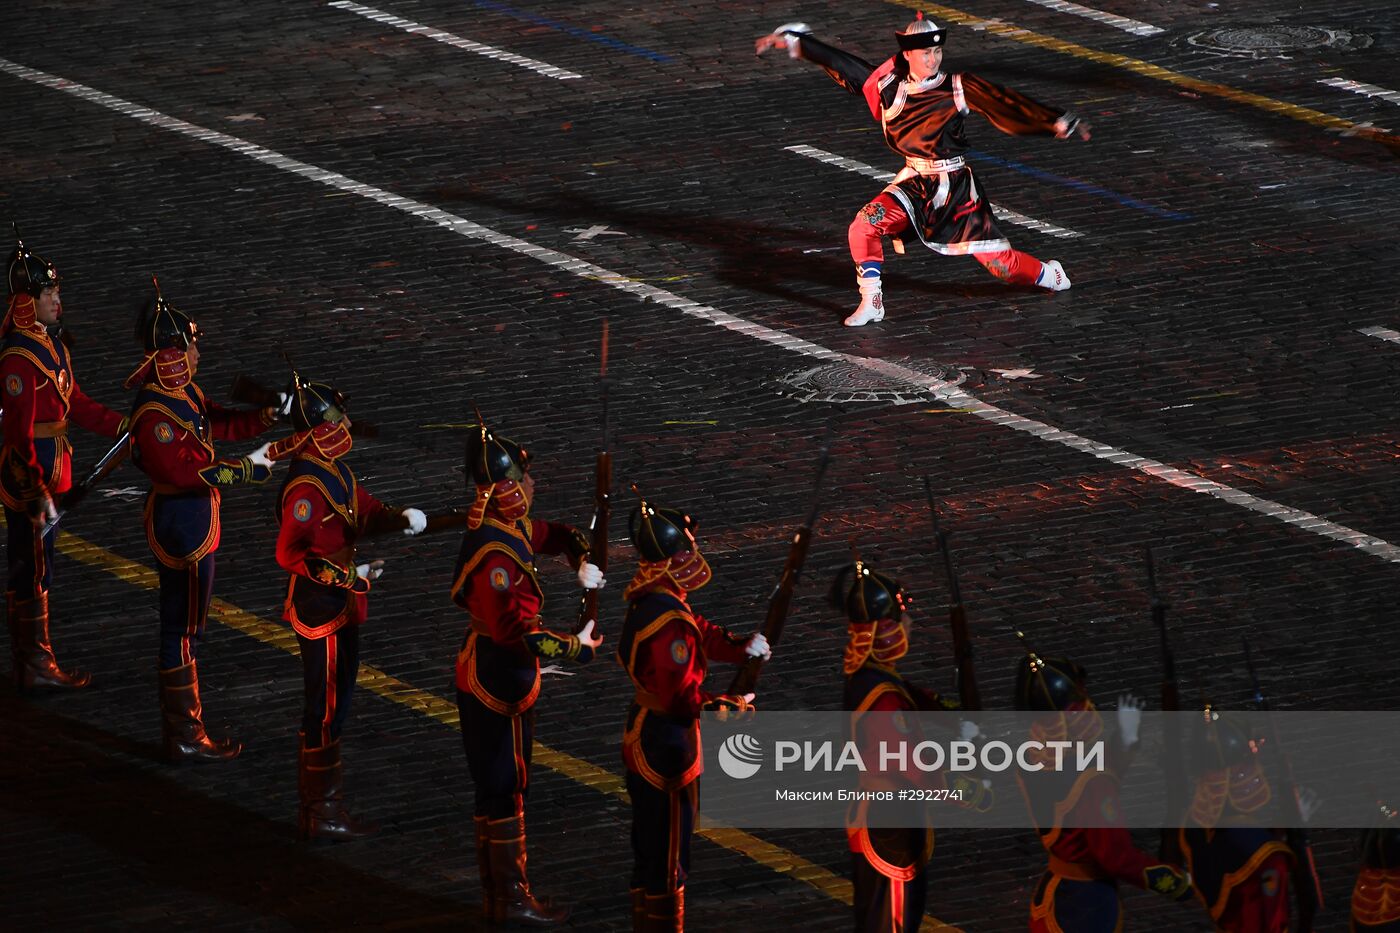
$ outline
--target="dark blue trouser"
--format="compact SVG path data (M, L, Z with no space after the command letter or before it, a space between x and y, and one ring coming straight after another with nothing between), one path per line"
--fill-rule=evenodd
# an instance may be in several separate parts
M917 933L922 923L927 894L926 867L921 866L909 880L901 881L880 873L862 853L852 852L855 929L858 933L887 933L892 930ZM899 926L892 922L892 917L899 917Z
M631 888L643 888L648 895L657 896L667 895L684 887L688 876L691 838L698 809L698 780L692 781L676 791L668 792L656 788L644 778L629 769L625 777L632 807L631 839L634 856Z
M6 507L4 511L7 525L7 561L8 569L6 589L20 602L30 600L50 589L55 540L59 532L57 527L41 539L37 528L32 523L27 513Z
M495 821L523 813L529 785L529 771L532 755L534 716L533 708L517 716L505 716L490 710L469 692L458 689L457 698L464 749L475 786L475 815Z
M339 740L350 709L350 702L359 667L359 625L347 624L330 634L313 640L297 634L304 671L304 708L302 726L305 748L312 749L327 746Z
M215 555L208 554L198 562L177 570L159 564L160 594L160 649L158 665L162 671L184 666L196 660L196 642L203 639L215 576Z

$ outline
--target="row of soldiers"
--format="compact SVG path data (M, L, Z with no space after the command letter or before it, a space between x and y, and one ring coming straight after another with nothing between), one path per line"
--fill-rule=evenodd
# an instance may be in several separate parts
M344 805L340 744L359 665L359 633L380 564L358 562L355 545L362 536L384 533L418 534L450 518L383 504L363 487L345 461L355 434L343 393L299 376L264 407L235 411L210 402L196 384L201 330L157 291L140 316L141 362L126 383L138 393L128 416L90 400L78 387L63 332L59 273L20 243L9 263L0 375L5 389L0 484L7 522L7 602L16 685L21 690L86 687L91 677L58 665L48 636L55 527L73 484L68 422L116 439L151 480L144 511L147 537L160 573L158 678L164 751L170 761L222 762L238 756L241 742L211 738L204 729L197 658L212 593L222 491L269 480L278 461L290 463L279 497L278 562L290 576L283 615L296 633L306 676L299 754L299 834L306 839L352 840L374 830ZM527 450L481 424L469 436L466 467L471 507L449 520L465 527L450 596L469 618L455 673L463 743L475 788L474 825L483 905L487 920L545 926L564 922L567 909L535 894L527 876L525 822L536 703L541 693L541 661L588 663L602 644L591 622L574 631L545 626L537 555L563 555L585 592L606 584L585 536L572 526L531 517L534 483ZM1277 832L1231 826L1269 801L1272 791L1249 736L1227 720L1213 729L1217 767L1201 770L1176 860L1138 849L1116 813L1119 775L1135 742L1138 707L1128 702L1117 711L1124 755L1106 771L1036 778L1022 788L1034 812L1054 812L1039 828L1049 863L1032 896L1030 930L1094 933L1121 928L1120 883L1180 899L1198 897L1222 931L1288 930L1288 871L1299 857ZM631 882L634 931L681 931L701 768L700 714L707 710L746 712L754 695L710 692L704 685L710 661L740 663L772 656L765 634L735 635L692 609L691 595L713 579L690 514L643 500L627 524L639 567L622 594L628 605L616 655L635 686L621 746L633 813ZM905 681L898 665L909 649L913 620L899 582L859 560L833 584L832 599L847 617L844 702L859 733L862 714L957 708L957 704ZM857 930L914 931L922 923L933 834L928 828L872 829L854 812L847 833L854 874ZM1015 706L1044 713L1041 739L1093 740L1104 728L1078 663L1028 653L1017 669ZM1352 903L1354 930L1400 930L1400 831L1372 831ZM248 439L287 423L292 434L235 459L218 456L212 441ZM911 773L911 788L943 779Z

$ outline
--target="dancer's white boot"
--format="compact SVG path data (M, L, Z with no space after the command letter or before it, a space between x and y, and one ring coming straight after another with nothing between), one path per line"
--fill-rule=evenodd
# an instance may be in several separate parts
M881 321L884 316L884 309L881 280L878 276L857 279L862 300L856 310L843 321L846 327L859 327L868 323Z

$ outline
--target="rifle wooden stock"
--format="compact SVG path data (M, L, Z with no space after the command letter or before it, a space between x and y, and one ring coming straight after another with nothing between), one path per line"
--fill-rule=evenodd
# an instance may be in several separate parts
M941 554L949 589L949 623L953 641L956 670L956 679L960 705L964 710L977 711L983 709L976 681L974 656L966 615L946 533L939 524L937 509L933 499L929 478L925 475L924 480L936 544Z
M447 512L426 516L426 524L424 529L419 535L432 534L465 527L467 523L468 513L459 509ZM370 537L378 537L393 533L401 533L409 528L408 520L400 515L393 520L380 525L372 525L363 533Z
M450 512L427 516L426 526L422 534L430 534L452 529L466 527L468 519L468 512L455 510Z
M589 551L584 558L606 573L608 562L609 529L611 509L612 465L609 447L608 389L607 370L609 347L609 321L605 317L602 321L599 351L599 373L598 392L601 414L600 444L595 463L595 481L594 510L590 525ZM599 595L597 590L585 590L580 598L578 613L573 632L579 634L591 623L596 627L599 620Z
M235 378L230 391L230 399L235 402L254 406L260 408L277 407L282 403L280 390L269 389L245 374L239 374ZM368 438L378 437L380 433L378 426L372 422L352 419L350 433L353 437ZM278 415L279 422L286 421L285 417Z
M1164 718L1164 742L1162 767L1167 780L1166 799L1166 819L1159 838L1159 857L1180 865L1182 856L1179 832L1186 806L1187 776L1185 772L1183 742L1179 717L1167 714ZM1162 711L1169 714L1181 711L1174 656L1169 643L1166 619L1167 603L1160 598L1156 587L1155 566L1152 550L1147 548L1145 554L1148 594L1153 622L1158 631L1162 669L1160 695Z
M608 562L609 530L611 506L612 466L610 452L600 451L596 459L594 510L590 526L590 548L585 558L606 574ZM590 623L598 623L599 590L585 590L581 596L578 615L573 631L579 633Z
M1295 858L1290 872L1297 910L1297 926L1288 927L1296 933L1313 933L1315 917L1325 905L1313 851L1303 822L1297 787L1288 756L1279 743L1278 733L1254 666L1248 640L1242 639L1246 663L1257 705L1266 716L1270 731L1268 745L1272 746L1274 759L1283 777L1284 805L1294 826L1285 830L1285 839Z
M795 534L780 578L770 596L767 614L761 630L771 648L775 649L781 639L797 582L812 539L811 526L802 526ZM738 669L726 692L730 696L743 696L754 691L765 662L762 657L748 657Z

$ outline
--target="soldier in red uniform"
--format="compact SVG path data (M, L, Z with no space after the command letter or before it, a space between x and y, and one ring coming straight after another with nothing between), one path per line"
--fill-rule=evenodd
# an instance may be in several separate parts
M738 637L692 610L688 594L710 582L713 574L695 539L696 524L688 514L642 502L629 519L630 536L640 555L639 569L623 595L629 604L617 653L636 690L628 711L623 744L626 780L632 807L632 877L633 928L636 933L681 933L684 928L684 888L689 869L691 837L698 806L698 779L702 769L699 714L704 710L748 710L754 696L715 695L702 688L710 660L741 663L751 656L767 658L772 654L762 633Z
M373 832L374 825L350 817L342 797L341 737L359 667L359 629L367 617L367 594L382 571L382 561L356 563L356 540L361 536L400 529L411 536L426 528L426 517L421 510L388 508L365 489L342 459L351 449L350 421L344 395L329 385L307 382L294 374L290 415L294 434L272 445L268 458L292 460L280 494L277 561L290 575L283 615L297 635L304 671L305 698L299 748L299 834L302 838L351 839Z
M56 499L71 488L71 446L67 436L69 420L92 432L115 438L125 430L126 418L87 397L77 385L61 322L60 277L52 264L27 250L20 241L8 264L9 302L2 327L4 349L0 351L0 381L3 385L3 446L0 450L0 494L7 522L7 610L16 688L22 693L34 687L81 688L91 683L89 673L62 670L56 661L49 637L49 603L56 527L46 535L41 532L46 521L57 518Z
M1350 933L1400 933L1400 816L1395 809L1381 803L1380 808L1384 823L1364 831L1361 842L1361 864L1350 902Z
M567 554L581 588L596 589L605 584L600 568L585 560L588 540L573 526L528 518L534 490L527 452L516 443L493 433L482 423L467 444L466 467L475 494L457 563L451 598L470 615L469 627L456 663L456 686L464 748L475 786L475 831L484 910L488 921L516 921L543 927L565 921L569 910L533 894L526 872L525 804L528 796L535 706L541 687L541 660L589 663L602 639L594 635L591 623L574 635L552 631L542 623L543 594L535 565L536 554Z
M912 621L901 585L859 560L838 574L830 593L832 603L848 615L848 640L843 654L844 708L852 712L852 735L868 762L877 760L880 748L918 741L915 727L903 719L904 714L920 711L950 711L958 708L957 702L907 682L897 670L897 661L908 653ZM926 871L935 843L931 827L879 826L900 822L896 819L871 819L870 809L883 805L862 801L852 804L847 819L847 837L853 863L855 928L860 933L915 933L921 926L927 896ZM991 806L990 793L980 782L961 775L950 789L944 773L915 772L901 775L872 772L861 776L860 790L956 789L962 806L984 810ZM965 723L963 739L976 736L976 728ZM900 818L910 809L904 804L893 804Z
M1136 746L1142 708L1129 696L1120 697L1118 720L1120 744L1109 757L1108 770L1056 770L1048 751L1040 771L1017 770L1017 777L1050 860L1032 898L1029 929L1034 933L1114 933L1122 928L1123 914L1117 886L1122 882L1181 901L1192 896L1191 875L1133 846L1119 806L1119 774L1126 770ZM1016 669L1015 708L1046 713L1032 729L1030 739L1043 743L1058 741L1092 743L1100 738L1105 726L1085 687L1087 674L1082 666L1068 659L1043 659L1029 652Z
M147 539L160 568L160 642L158 672L165 756L172 762L232 760L243 748L237 740L211 740L204 729L197 664L197 645L203 638L214 579L215 555L220 539L219 507L223 488L267 481L272 463L265 455L268 444L239 459L219 459L212 440L242 440L265 432L277 419L276 407L245 411L228 410L207 400L193 379L198 369L200 332L192 319L169 304L158 291L142 313L138 326L146 356L125 384L138 390L131 418L133 460L152 480L144 508Z
M887 145L905 159L905 166L881 194L860 210L850 226L848 238L861 296L860 306L843 323L854 327L884 319L881 275L883 260L882 236L898 237L910 228L925 246L943 255L971 255L994 276L1010 284L1033 285L1056 291L1070 288L1070 280L1058 261L1043 262L1012 247L995 222L990 204L965 159L964 116L975 111L1007 134L1089 138L1089 125L1071 113L1042 105L1031 98L968 73L946 73L941 70L945 32L930 20L920 18L896 35L900 52L878 66L815 39L804 23L787 24L756 41L757 53L785 45L791 57L814 62L850 93L862 95L873 117L880 123Z
M1259 818L1269 813L1273 792L1245 722L1207 707L1193 742L1194 791L1185 826L1180 830L1181 851L1196 886L1196 893L1219 929L1228 933L1285 933L1289 928L1290 874L1296 858L1280 830L1259 825ZM1299 799L1305 820L1317 798L1306 792Z

